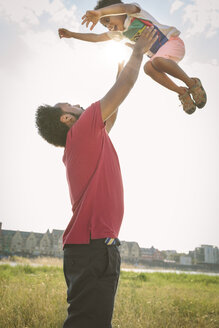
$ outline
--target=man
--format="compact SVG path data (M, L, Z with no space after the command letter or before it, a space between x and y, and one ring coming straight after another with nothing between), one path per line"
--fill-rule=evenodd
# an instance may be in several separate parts
M54 106L39 106L36 115L36 123L40 135L53 145L65 147L63 159L66 169L71 201L73 209L73 216L63 235L64 257L64 272L67 285L68 316L64 324L63 328L110 328L114 304L114 300L120 272L120 257L118 249L119 242L118 237L123 215L123 190L121 174L117 155L108 135L115 121L118 107L126 97L134 85L137 78L144 53L148 50L153 42L154 32L150 29L146 29L136 43L129 61L120 74L116 82L106 95L99 101L93 104L84 111L82 107L65 103L60 103Z

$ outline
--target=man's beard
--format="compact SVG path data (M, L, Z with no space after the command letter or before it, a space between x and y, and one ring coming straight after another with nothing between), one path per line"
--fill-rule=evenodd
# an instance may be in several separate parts
M82 113L83 115L83 112L80 114L72 114L76 119L77 121L80 117Z

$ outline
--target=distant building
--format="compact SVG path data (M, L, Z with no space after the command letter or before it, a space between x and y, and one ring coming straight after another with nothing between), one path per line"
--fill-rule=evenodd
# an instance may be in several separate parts
M164 254L158 250L156 249L152 246L151 248L141 248L141 256L140 254L141 260L150 261L163 261L164 259Z
M180 256L180 264L183 265L192 265L192 258L189 256L182 256L184 255Z
M177 253L176 250L166 250L162 252L166 255L166 260L171 260L172 261L174 257Z
M13 255L28 256L50 256L61 257L63 252L62 249L62 236L64 231L60 230L54 230L50 233L48 229L46 233L39 233L19 231L7 230L1 230L2 225L0 222L0 255L3 256Z
M201 245L201 247L199 247L195 248L194 254L195 262L198 263L205 263L214 264L219 263L219 252L218 248L211 245Z
M205 262L204 255L204 249L201 247L197 247L196 249L195 247L194 256L194 260L196 264L199 263L203 263Z
M215 263L214 249L213 246L209 245L201 245L201 246L204 250L204 255L205 263Z
M62 257L63 253L62 242L63 230L52 230L52 233L48 230L44 233L40 233L9 230L2 230L2 224L0 221L0 257L13 255L34 257L35 256L41 256ZM211 245L202 245L194 250L189 252L189 255L183 254L179 254L174 250L167 250L162 252L152 246L151 248L140 248L137 242L131 242L121 241L120 252L122 260L134 263L145 262L151 262L150 265L154 263L159 265L159 262L171 263L175 263L177 259L181 265L185 265L200 264L204 263L209 264L219 264L219 252L218 248Z
M62 238L64 231L60 230L54 230L50 233L48 229L46 233L24 232L25 231L4 230L1 229L2 225L0 222L0 256L18 255L19 256L42 256L63 257ZM121 243L120 250L121 256L123 260L136 261L140 258L140 248L137 242L128 242L122 241Z
M122 259L124 260L137 261L140 257L140 248L137 242L130 242L122 241L121 243L120 250L120 254Z

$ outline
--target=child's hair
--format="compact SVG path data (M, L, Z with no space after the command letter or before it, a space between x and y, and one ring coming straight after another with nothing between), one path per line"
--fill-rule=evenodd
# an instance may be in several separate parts
M54 107L47 105L42 106L38 107L36 114L36 125L38 129L38 133L49 143L55 145L53 146L58 146L65 147L67 135L69 128L66 124L61 122L60 118L63 114L62 109L58 107Z
M93 9L97 10L107 6L114 5L112 4L124 3L120 0L99 0L95 8Z

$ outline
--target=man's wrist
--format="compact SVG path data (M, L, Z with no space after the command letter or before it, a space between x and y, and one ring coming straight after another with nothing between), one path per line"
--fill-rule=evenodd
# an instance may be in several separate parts
M138 57L143 57L144 53L142 49L140 49L134 48L133 51L133 56Z

